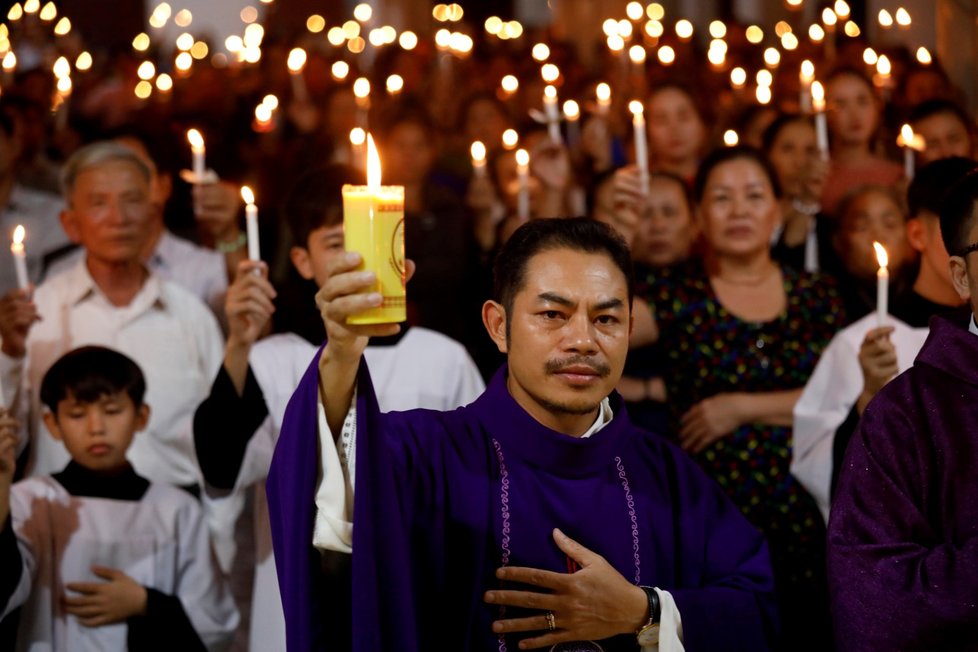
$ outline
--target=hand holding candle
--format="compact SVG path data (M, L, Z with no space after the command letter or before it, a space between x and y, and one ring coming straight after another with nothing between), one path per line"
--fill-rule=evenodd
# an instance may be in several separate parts
M258 213L254 195L249 186L242 186L241 191L241 196L246 205L246 228L248 252L249 261L260 261L260 247L258 225ZM259 273L256 268L255 273Z
M29 288L29 278L26 263L26 255L24 243L26 231L23 225L18 225L13 232L11 247L11 252L13 257L18 285L20 289L25 290Z
M874 241L873 245L879 267L877 274L877 316L878 326L882 327L885 323L887 312L888 314L888 284L889 278L888 267L888 255L886 249L878 242Z
M404 252L404 186L382 186L380 160L372 137L367 133L367 186L343 185L345 247L349 251L355 251L361 255L364 269L376 273L376 281L369 291L381 293L383 304L346 319L348 324L382 324L406 321L405 265Z

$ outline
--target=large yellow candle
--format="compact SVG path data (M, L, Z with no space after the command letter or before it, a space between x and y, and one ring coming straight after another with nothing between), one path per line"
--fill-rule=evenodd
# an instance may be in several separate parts
M367 289L368 292L379 292L383 297L383 304L348 318L348 324L377 324L402 322L406 320L405 266L404 259L404 186L381 186L381 174L379 158L372 137L367 134L367 186L344 185L343 189L345 249L361 254L363 261L360 268L376 272L377 279L373 287Z

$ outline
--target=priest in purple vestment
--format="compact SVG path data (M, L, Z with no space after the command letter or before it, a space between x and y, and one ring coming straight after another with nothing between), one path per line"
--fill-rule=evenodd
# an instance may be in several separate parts
M978 173L971 173L949 191L940 216L942 238L950 255L951 280L962 299L969 300L968 310L932 317L929 335L911 368L886 385L867 406L845 459L829 524L828 564L836 640L839 650L933 651L978 649L978 381L978 217Z
M765 650L776 633L773 581L766 543L718 488L680 449L630 423L620 396L612 390L621 376L631 328L631 273L628 247L610 228L588 219L536 220L517 229L500 253L495 266L495 300L484 304L483 319L490 336L508 359L480 399L451 413L426 410L381 414L362 354L369 337L396 333L397 325L350 326L347 317L383 301L371 288L374 274L357 270L359 255L339 256L317 298L329 338L290 400L266 487L290 651L353 649L357 652L455 650ZM346 578L333 559L346 554L352 567Z

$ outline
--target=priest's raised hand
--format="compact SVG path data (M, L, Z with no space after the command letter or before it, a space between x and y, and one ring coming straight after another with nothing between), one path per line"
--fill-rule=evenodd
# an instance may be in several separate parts
M328 424L333 432L339 432L350 406L360 360L371 336L390 336L400 331L399 324L352 325L347 323L347 317L381 305L383 298L379 292L364 292L376 282L376 275L373 271L357 270L363 258L355 251L334 258L328 265L328 278L316 295L316 300L327 334L327 343L322 352L319 363L320 379L320 390ZM406 278L413 276L415 266L413 261L406 260Z

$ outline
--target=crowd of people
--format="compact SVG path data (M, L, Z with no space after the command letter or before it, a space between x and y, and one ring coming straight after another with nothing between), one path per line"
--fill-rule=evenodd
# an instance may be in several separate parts
M471 52L460 56L423 39L415 47L377 46L369 63L319 36L277 30L272 15L256 63L206 59L173 76L173 88L136 96L138 64L150 55L169 66L166 47L95 54L92 68L76 71L70 96L56 88L49 61L83 51L80 38L54 38L27 16L8 31L22 66L2 84L0 103L0 233L25 226L26 279L18 279L18 253L0 250L0 646L147 650L186 643L192 649L393 649L392 628L416 642L397 649L514 647L526 631L568 632L564 638L521 639L535 646L602 639L581 649L650 649L643 624L655 625L661 649L957 649L977 645L975 605L974 430L975 343L966 333L978 289L974 217L978 188L975 122L940 63L889 47L893 70L883 82L866 72L864 38L844 36L832 50L807 42L782 54L767 103L730 81L729 68L765 69L760 48L732 36L723 66L707 63L700 44L668 32L645 45L675 48L675 62L632 64L606 48L586 60L542 30L508 43L480 33ZM405 188L406 324L349 328L344 318L377 300L344 247L342 187L365 180L363 151L350 138L359 126L377 139L384 183ZM623 611L621 629L579 623L567 603L492 591L495 566L515 566L495 578L563 593L515 565L579 574L599 567L596 550L629 582L585 585ZM812 60L826 94L827 150L796 74L802 59ZM541 64L556 65L555 89L583 109L548 125ZM262 260L250 260L239 185L257 191ZM595 402L550 402L535 369L546 362L544 376L560 376ZM625 549L601 548L622 503L633 525ZM208 175L191 177L190 127L206 140ZM895 142L904 123L924 141L908 165ZM297 44L309 51L301 85L291 79L285 56ZM501 540L483 515L501 481ZM629 100L642 102L648 135L633 130ZM581 319L591 325L539 350L541 333L569 333ZM259 118L253 110L273 93L279 107ZM475 141L486 147L484 167L469 154ZM353 92L360 75L371 82L368 96ZM448 624L428 613L431 604L444 605ZM601 82L611 87L610 103L595 99ZM529 154L528 178L516 158L520 148ZM523 290L540 287L532 308Z

